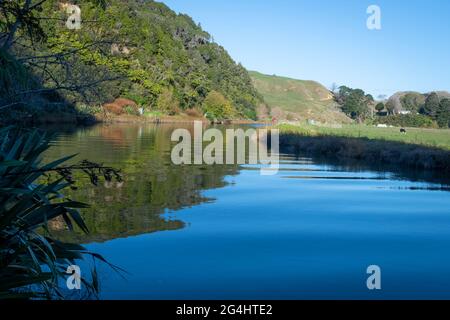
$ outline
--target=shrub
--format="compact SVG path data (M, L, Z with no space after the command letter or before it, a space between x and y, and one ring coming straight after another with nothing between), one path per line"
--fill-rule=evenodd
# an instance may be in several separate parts
M115 114L116 115L120 115L124 113L124 110L118 105L114 103L111 103L103 105L104 110L109 113Z
M92 115L94 115L102 112L102 107L97 105L89 105L82 103L80 103L76 105L76 110L80 113Z
M204 115L197 109L195 108L193 109L189 109L185 111L186 115L190 116L188 117L200 118Z
M437 121L438 125L442 128L446 128L450 127L450 99L443 99L440 103L439 110L438 108L437 115Z
M123 110L126 114L131 115L139 116L140 114L137 108L137 107L128 106L128 105L124 107Z
M430 128L436 126L434 122L430 117L423 115L408 114L406 115L391 115L384 117L379 117L375 119L374 124L385 124L394 126L399 127L426 127Z
M208 95L203 103L202 109L205 113L207 118L211 120L223 120L232 119L236 115L236 111L229 101L220 93L216 91L211 91Z
M115 100L114 103L115 104L122 108L126 107L127 106L132 107L136 107L137 109L137 104L133 101L129 99L121 98L119 98Z
M163 89L162 93L159 95L156 104L157 109L169 115L174 115L180 112L179 103L179 102L175 97L173 91L174 90L167 89Z
M138 115L139 113L137 104L133 101L129 99L121 98L117 98L119 99L114 100L114 102L103 105L104 110L110 113L117 115L121 115L125 113L129 114Z
M106 262L100 255L88 251L83 246L61 242L53 238L47 224L53 219L61 218L71 231L76 226L87 234L88 230L78 210L88 206L67 198L60 192L66 188L74 187L73 170L81 170L88 174L92 183L97 184L100 174L109 182L113 177L120 179L118 172L111 168L107 168L85 161L76 165L61 167L62 164L75 156L69 156L44 165L39 164L43 152L49 148L50 137L44 133L7 128L0 130L1 145L0 150L0 299L5 298L64 298L59 286L66 275L67 267L88 256L101 261ZM98 293L98 282L95 268L89 281L86 277L82 278L83 285L89 295Z

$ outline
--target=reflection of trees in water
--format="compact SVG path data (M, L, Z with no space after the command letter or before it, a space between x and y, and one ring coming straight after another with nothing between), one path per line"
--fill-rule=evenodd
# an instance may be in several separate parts
M392 178L400 180L406 180L414 182L418 182L441 185L440 187L432 186L423 189L445 191L449 191L450 181L450 176L442 172L436 170L414 169L402 167L397 165L382 164L374 162L344 158L339 158L335 156L326 156L302 152L295 152L290 146L280 146L280 151L286 154L290 154L300 159L306 157L312 160L314 164L327 166L332 170L352 172L372 171L383 175L387 174Z
M80 233L72 234L52 227L53 231L64 240L81 242L106 241L115 238L159 231L180 229L184 227L184 222L164 219L161 215L168 210L173 211L197 205L212 200L202 196L202 191L226 186L223 176L237 174L237 166L176 166L171 163L170 154L172 146L170 136L175 127L167 126L147 126L116 125L112 126L99 126L87 129L81 129L68 135L62 135L49 156L53 158L63 154L80 153L79 158L102 162L122 169L124 176L124 183L109 183L93 188L86 179L80 177L77 190L70 195L75 199L91 204L91 208L84 211L83 215L91 232L87 237Z

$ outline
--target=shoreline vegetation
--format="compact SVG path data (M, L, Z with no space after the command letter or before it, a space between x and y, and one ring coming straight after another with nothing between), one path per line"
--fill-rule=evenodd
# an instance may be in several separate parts
M0 280L0 299L64 299L64 285L68 266L74 265L79 261L92 259L92 272L82 279L83 289L79 292L89 298L98 297L99 286L96 268L96 262L104 263L116 271L123 271L105 260L101 255L89 251L83 246L58 240L51 232L49 225L53 219L61 219L69 231L79 230L88 235L89 230L79 210L89 208L87 204L72 200L65 192L76 189L76 183L79 175L75 178L76 173L86 176L92 185L96 186L101 182L122 181L122 175L118 170L85 160L71 165L66 163L76 155L64 157L44 164L41 163L43 153L50 148L53 136L43 131L8 127L0 129L0 139L3 143L0 147L0 214Z
M425 129L406 129L406 134L400 132L399 128L380 128L365 126L344 126L340 128L331 128L314 126L282 124L276 127L280 130L280 150L297 154L302 154L341 160L353 160L378 166L392 165L415 170L429 170L438 172L445 176L450 176L450 147L449 130Z

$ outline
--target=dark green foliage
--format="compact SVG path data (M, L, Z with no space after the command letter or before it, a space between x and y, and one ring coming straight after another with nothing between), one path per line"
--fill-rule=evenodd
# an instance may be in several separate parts
M381 102L379 103L375 106L375 110L377 110L377 112L382 112L385 108L385 107L384 103Z
M423 95L416 93L412 93L410 92L403 96L400 100L401 100L402 108L405 110L417 113L418 112L422 109L425 102L425 99Z
M387 102L385 106L387 111L389 115L393 115L395 110L395 105L393 101L391 100L387 101Z
M440 100L438 95L434 92L433 92L429 94L421 111L422 114L429 116L433 119L436 119L437 114L440 104Z
M164 88L161 93L158 97L156 104L156 108L160 111L170 115L174 115L178 113L179 113L180 109L179 108L179 102L174 95L174 94L173 90L165 88Z
M374 101L373 97L369 94L365 94L364 90L358 89L353 89L345 86L341 86L336 96L336 100L341 106L342 111L349 116L354 119L361 121L365 119L368 115L370 110L370 106Z
M450 99L442 99L440 103L439 109L437 111L437 121L438 125L442 128L446 128L450 127Z
M133 99L145 108L157 109L158 99L169 91L178 102L179 110L185 110L201 106L208 93L214 90L220 93L230 101L240 117L256 117L255 108L263 100L254 88L247 72L240 64L236 64L222 47L212 41L211 36L198 25L187 15L177 14L160 2L131 0L132 1L110 0L103 10L87 1L77 2L82 11L82 30L68 30L65 26L66 13L58 8L58 0L45 0L41 12L33 12L34 17L50 17L51 19L39 21L39 32L44 35L39 43L32 43L30 37L26 37L26 46L32 44L32 51L16 43L11 50L18 57L27 56L56 55L46 67L52 73L51 77L35 65L36 60L27 60L23 62L31 72L40 76L41 86L49 88L54 88L63 93L65 99L74 102L82 99L91 104L101 104L122 97ZM70 66L70 77L68 80L65 66ZM95 86L84 86L90 83Z
M74 157L69 156L44 165L40 164L41 154L49 148L49 137L36 131L25 131L9 128L5 128L0 131L0 294L0 298L64 298L60 285L66 274L67 267L88 256L106 262L100 255L89 252L82 246L60 242L53 237L48 228L48 222L60 216L71 231L76 226L84 232L88 230L78 210L88 206L64 197L61 191L72 186L74 182L72 176L73 170L81 170L88 174L92 183L96 185L101 174L108 181L114 177L121 178L116 171L86 161L76 165L61 167L61 164ZM83 284L89 294L96 294L99 289L94 269L90 282L83 278Z
M375 120L375 124L384 124L391 125L397 127L435 127L436 125L430 117L424 115L416 114L410 114L404 115L398 114L400 115L391 115L384 117L380 117Z

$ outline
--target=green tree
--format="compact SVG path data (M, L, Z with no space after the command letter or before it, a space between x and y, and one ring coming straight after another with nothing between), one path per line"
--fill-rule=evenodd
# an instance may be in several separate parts
M390 101L389 99L385 106L387 111L389 115L393 115L395 110L395 103L394 101L390 99Z
M62 100L53 102L72 101L90 104L103 104L119 97L129 97L145 106L156 106L160 98L170 102L169 93L164 88L172 91L172 97L179 101L180 110L198 108L212 89L222 93L233 105L239 117L256 118L256 106L263 103L263 99L256 90L246 69L232 59L224 48L211 41L211 36L185 14L177 14L165 5L156 1L122 0L108 0L106 10L98 10L98 4L106 1L96 0L86 0L74 1L82 9L82 29L70 31L65 25L68 15L63 8L57 6L66 2L53 0L26 0L0 1L0 44L18 61L39 80L39 87L32 88L33 92L51 91L61 95ZM12 95L17 101L2 98L2 89L0 85L0 107L29 99L28 87ZM42 37L33 36L27 32L31 26L36 26L33 33Z
M342 105L344 104L346 99L348 98L352 91L352 89L346 86L340 86L338 91L335 95L335 99L338 104Z
M422 113L431 117L431 118L435 120L440 105L440 101L439 97L436 92L431 92L426 99L422 112Z
M379 103L375 106L375 111L376 109L378 113L382 112L385 108L385 107L384 103L381 102Z
M450 99L443 99L440 103L440 105L436 115L436 119L438 124L441 128L446 128L450 127Z
M172 89L164 88L161 93L158 97L156 104L157 109L167 114L172 115L177 114L179 111L179 100L175 98L174 94Z
M202 107L205 114L208 119L213 120L220 120L231 119L236 115L236 111L232 105L222 94L218 92L213 90L208 95L204 101Z
M408 93L401 98L402 109L414 112L418 112L423 106L425 102L425 99L423 95L416 93Z
M354 119L361 121L368 115L369 111L369 105L371 102L370 96L367 96L363 90L359 89L352 89L348 95L344 100L344 103L342 107L342 111Z

